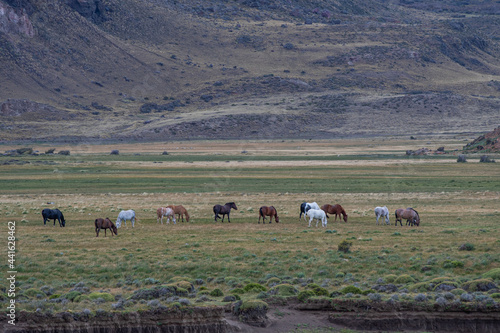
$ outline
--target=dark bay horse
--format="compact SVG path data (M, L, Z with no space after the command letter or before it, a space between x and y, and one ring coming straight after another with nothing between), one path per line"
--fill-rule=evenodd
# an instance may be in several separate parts
M237 210L237 207L234 202L230 202L223 205L223 206L218 204L213 207L213 211L215 215L215 222L217 222L217 219L220 218L219 214L222 214L222 223L226 214L228 218L228 222L230 223L230 214L231 208Z
M266 216L270 216L270 220L269 223L272 223L272 219L274 216L276 224L277 223L279 223L279 219L277 211L274 206L261 206L259 210L259 219L258 223L260 223L260 219L262 216L263 221L263 225L265 222L265 218Z
M97 218L95 221L95 225L96 237L98 237L100 230L103 229L105 230L105 238L107 229L110 229L113 237L113 234L117 235L117 228L112 221L108 218L102 219L104 218Z
M55 227L55 222L57 218L61 228L65 226L65 221L64 217L62 213L59 209L49 209L47 208L42 210L42 216L44 220L44 225L46 225L46 221L49 219L53 219L54 221L54 225Z
M182 222L184 222L184 215L186 218L186 222L189 222L190 217L186 209L181 205L170 205L166 207L169 208L170 208L175 212L173 213L178 215L178 219L179 221L182 217Z
M333 205L327 204L326 204L321 207L321 209L326 213L326 217L329 218L328 214L335 214L335 221L337 220L337 216L338 216L340 220L340 215L344 216L343 217L343 221L347 223L347 220L348 216L342 206L338 204Z
M402 209L404 208L400 208L395 211L396 221L395 225L397 226L397 222L399 221L401 226L402 226L402 219L406 219L407 224L407 226L409 222L410 226L414 226L413 225L419 226L420 222L420 218L418 212L412 208Z

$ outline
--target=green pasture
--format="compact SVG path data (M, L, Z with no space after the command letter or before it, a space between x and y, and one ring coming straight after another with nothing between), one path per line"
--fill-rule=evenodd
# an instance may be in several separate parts
M496 164L456 163L448 157L415 159L395 156L352 156L341 161L313 155L298 160L295 156L264 157L207 156L195 155L142 156L130 155L108 156L98 154L77 156L34 156L17 158L16 164L1 165L0 190L1 238L7 240L7 221L16 221L16 266L21 308L33 311L37 309L112 309L112 302L97 303L87 299L81 302L44 303L43 298L66 295L76 286L84 286L91 292L102 292L129 297L136 291L183 280L194 284L194 298L220 288L223 295L239 294L242 298L256 298L261 293L236 291L251 283L259 283L268 291L273 286L268 280L290 283L300 290L312 283L320 285L330 294L352 285L368 291L377 283L396 283L409 294L419 292L412 286L444 276L459 286L471 280L482 278L485 273L500 267L499 197L500 169ZM304 201L316 201L320 203L341 203L349 215L348 223L340 222L331 217L326 228L311 226L299 218L299 204ZM133 229L128 221L127 227L120 227L118 236L95 237L93 222L96 217L109 217L114 221L120 209L135 209L139 220ZM191 221L160 225L156 222L156 208L169 204L183 204L191 213ZM393 210L410 206L418 210L423 221L420 227L394 226ZM239 210L231 212L231 223L214 223L211 209L214 204L236 201ZM61 209L66 217L67 227L42 226L41 210L48 207ZM274 205L280 214L280 224L256 224L260 205ZM375 225L373 207L386 204L391 212L391 225ZM249 161L297 162L300 166L289 164L249 165ZM341 253L337 247L344 239L352 243L350 251ZM222 303L222 296L212 296L216 304ZM131 308L147 307L145 303L137 302ZM0 266L6 272L8 267L4 259ZM332 161L324 166L314 161ZM1 157L0 164L13 158ZM469 244L466 250L460 249L462 244Z

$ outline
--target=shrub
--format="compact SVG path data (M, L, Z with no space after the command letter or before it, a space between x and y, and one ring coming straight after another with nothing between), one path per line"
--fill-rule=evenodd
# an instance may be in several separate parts
M49 300L53 299L57 299L61 297L61 295L59 294L53 294L49 296Z
M350 252L350 249L353 243L345 239L340 243L339 243L338 247L338 251L346 253Z
M393 283L397 278L398 277L394 274L389 274L384 277L384 281L388 283Z
M443 263L443 268L462 268L464 267L464 263L460 261L456 260L445 260Z
M423 302L427 300L427 296L424 294L420 293L418 294L414 297L415 302L416 301L419 302Z
M457 162L459 163L463 163L467 162L466 157L466 155L460 154L458 157Z
M324 288L316 284L312 283L307 285L307 288L312 290L316 296L328 296L329 294L329 292Z
M244 302L240 305L239 310L241 312L245 312L251 310L266 310L266 312L269 308L268 304L266 302L259 300L249 300Z
M292 296L296 295L299 291L292 285L288 284L280 284L276 286L275 286L270 290L270 294L281 296Z
M67 299L71 301L75 301L74 300L77 296L81 295L81 292L75 291L71 291L67 293L63 295L62 294L62 298Z
M268 286L275 285L279 284L281 281L282 280L276 277L271 277L273 278L268 279L266 283Z
M176 287L177 291L180 289L187 290L185 291L193 292L194 290L194 286L193 284L189 282L184 280L181 280L176 282L168 284L167 286L171 286Z
M443 291L449 291L458 288L459 286L456 282L450 281L444 281L444 282L437 284L433 289L434 292Z
M420 282L422 283L417 283L413 285L408 288L410 291L417 292L425 292L430 290L430 286L428 282Z
M382 298L382 296L378 293L372 293L368 294L369 299L376 302L380 301Z
M93 292L88 295L91 300L94 300L100 298L107 302L110 302L115 300L115 297L112 295L108 293Z
M461 287L467 291L471 292L480 291L488 291L488 290L496 288L496 286L491 279L476 279L478 280L469 281L463 284Z
M496 299L500 299L500 293L493 293L489 296L492 298Z
M298 293L297 298L299 301L304 302L309 298L315 296L315 293L311 290L303 290Z
M34 288L29 288L31 289L28 289L22 293L26 296L31 297L36 297L38 295L42 295L46 294L39 290Z
M341 289L340 292L345 295L349 293L356 294L362 294L362 290L359 288L352 285L350 285Z
M397 284L402 284L411 283L415 282L415 279L409 275L407 274L403 274L396 278L397 279L393 282Z
M213 290L208 294L211 296L215 297L219 297L224 295L222 291L218 288L217 288Z
M468 243L461 244L458 249L458 250L463 251L472 251L476 248L475 247L473 244L466 242Z
M238 294L236 295L242 294L246 293L245 292L242 288L236 288L234 289L233 289L230 291L234 294Z
M257 283L248 283L248 284L243 287L245 288L243 288L245 292L259 292L263 291L266 292L267 290L267 288Z
M460 295L460 300L466 302L472 302L474 298L471 294L465 293L464 293Z
M90 300L90 297L87 295L81 294L83 295L80 295L74 298L74 302L78 303L86 300Z
M495 268L483 274L484 279L485 278L489 278L495 280L500 280L500 268Z

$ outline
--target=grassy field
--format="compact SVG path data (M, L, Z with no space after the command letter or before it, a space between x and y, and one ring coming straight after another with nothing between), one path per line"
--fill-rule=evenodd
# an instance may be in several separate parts
M0 157L0 163L11 162L1 166L0 188L1 238L7 242L7 221L16 221L16 261L19 307L32 311L38 308L49 311L90 308L112 309L115 296L130 298L138 291L181 281L191 282L190 300L218 289L225 295L239 294L242 298L266 297L254 291L238 291L250 283L260 283L267 291L278 282L286 282L301 290L314 281L330 294L352 285L367 291L377 284L394 282L406 294L419 293L432 279L445 277L461 290L465 282L481 278L484 273L500 267L499 195L500 169L496 164L477 163L471 158L469 163L457 163L454 155L408 158L404 154L410 142L383 142L368 148L366 144L346 142L288 142L236 143L228 149L228 143L187 143L192 149L169 149L169 155L161 155L158 147L131 146L119 155L107 155L98 145L68 156L46 155L23 157ZM342 204L349 216L347 224L330 218L326 228L309 227L303 219L299 221L299 205L303 201ZM114 221L120 209L134 209L139 220L133 229L129 223L113 237L95 236L93 221L98 217L109 217ZM160 225L156 223L156 208L170 204L183 204L191 215L191 222ZM421 214L421 227L394 226L393 212L396 208L412 206ZM231 213L231 223L213 223L212 205L234 201L239 208ZM42 224L41 209L58 207L64 213L67 223L65 228ZM261 205L275 205L280 215L280 224L257 224L258 210ZM72 299L76 292L85 295L92 292L105 292L113 295L113 301L96 301L87 298L71 302L49 300ZM391 225L376 225L372 208L385 204L391 212ZM353 243L348 253L338 251L338 244L345 240ZM148 306L145 302L131 302L130 309ZM2 271L8 270L5 246ZM210 296L219 305L223 296ZM464 243L466 250L459 249Z

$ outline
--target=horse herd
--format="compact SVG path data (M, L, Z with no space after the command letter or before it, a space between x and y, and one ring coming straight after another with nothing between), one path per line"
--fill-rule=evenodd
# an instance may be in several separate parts
M337 217L341 218L347 223L348 216L343 207L338 204L333 205L327 204L320 207L316 202L309 203L304 201L300 206L299 220L303 217L306 222L306 214L309 218L309 228L314 219L316 219L316 228L321 220L322 227L327 227L327 222L328 214L335 215L335 221L337 221ZM116 225L108 218L98 218L94 220L96 236L98 238L100 230L104 229L106 238L106 232L108 228L112 235L117 235L122 223L126 226L126 221L130 220L134 228L136 217L134 210L123 210L118 214ZM157 210L157 222L163 224L163 217L167 218L166 223L170 224L170 219L176 225L176 215L178 220L189 222L190 217L186 209L181 205L170 205L165 207L159 207ZM402 219L406 219L406 225L415 226L419 226L420 222L420 218L418 212L412 208L400 208L395 211L396 220L395 225L399 222L402 227ZM230 224L230 209L239 210L234 202L229 202L224 205L213 205L214 221L217 222L219 218L223 222L226 215ZM51 209L45 208L42 212L43 221L45 226L47 220L54 220L54 226L57 219L61 228L66 224L65 218L59 209ZM263 225L267 216L270 224L274 217L275 223L279 223L278 212L274 206L260 206L258 224L262 218ZM389 212L388 207L384 206L375 208L376 223L378 226L380 217L385 217L386 224L389 224Z

